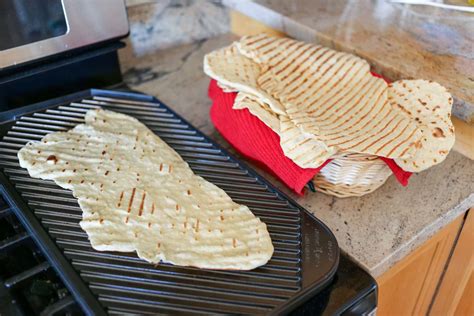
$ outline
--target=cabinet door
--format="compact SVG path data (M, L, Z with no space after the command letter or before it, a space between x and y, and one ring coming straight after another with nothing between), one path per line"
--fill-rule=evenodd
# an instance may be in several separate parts
M463 293L459 302L456 307L454 315L459 316L470 316L474 315L474 274L471 268L471 274L468 283L463 291Z
M429 314L435 316L440 315L474 315L474 278L473 274L474 264L474 212L472 208L467 215L462 229L445 273L441 281L438 292L435 296L432 307Z
M378 309L378 316L391 315L423 315L427 314L441 276L449 257L460 228L462 226L464 214L440 231L421 246L377 279L379 286Z

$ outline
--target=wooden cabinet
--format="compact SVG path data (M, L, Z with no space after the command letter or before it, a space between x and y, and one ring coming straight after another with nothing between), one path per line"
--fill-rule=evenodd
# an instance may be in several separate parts
M472 273L473 269L474 221L474 211L464 214L440 231L425 243L384 274L378 278L379 289L378 310L378 315L458 315L473 315L473 288Z
M471 269L471 272L470 277L465 289L464 290L460 300L455 310L455 315L474 315L474 302L473 304L474 298L474 274Z
M467 216L456 244L453 253L447 266L446 271L440 283L439 289L434 297L433 304L430 310L430 314L435 315L474 315L474 276L473 272L474 268L474 208L467 215Z

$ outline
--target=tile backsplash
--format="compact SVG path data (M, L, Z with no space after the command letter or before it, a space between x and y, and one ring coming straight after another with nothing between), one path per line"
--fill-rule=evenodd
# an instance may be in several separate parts
M230 32L230 22L229 11L220 3L222 1L210 0L128 0L126 1L130 27L130 35L129 42L131 43L134 55L140 56L160 50L183 44L194 42Z

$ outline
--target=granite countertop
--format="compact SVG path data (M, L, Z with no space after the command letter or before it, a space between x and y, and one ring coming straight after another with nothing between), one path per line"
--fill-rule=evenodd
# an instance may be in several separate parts
M302 198L289 193L276 179L257 168L255 168L274 184L294 198L329 226L336 236L342 250L374 276L380 275L439 230L469 208L474 206L474 162L455 152L451 152L444 162L411 178L409 186L405 188L400 186L392 176L381 188L370 194L360 198L349 198L341 199L318 193L307 193ZM203 55L215 49L227 45L237 37L231 35L225 35L161 51L138 58L134 57L130 47L121 50L120 58L125 80L131 88L157 97L203 132L226 148L230 147L212 126L209 117L210 101L207 96L208 79L202 70Z
M335 49L354 53L368 60L373 66L375 71L392 80L403 78L419 78L436 81L448 88L454 97L453 114L467 122L474 125L474 14L425 6L398 4L385 0L296 0L292 1L282 0L222 0L223 4L298 39L318 43Z

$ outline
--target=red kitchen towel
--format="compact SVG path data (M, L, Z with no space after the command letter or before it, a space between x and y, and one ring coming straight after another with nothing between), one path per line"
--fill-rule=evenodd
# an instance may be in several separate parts
M395 176L399 183L403 185L403 186L407 186L408 185L408 181L412 174L411 172L408 172L404 170L396 164L394 160L389 158L383 157L378 157L385 162Z
M279 136L246 109L240 110L233 110L232 107L237 93L226 93L218 86L216 80L211 80L208 91L209 95L213 102L210 112L210 117L216 128L229 143L243 155L253 160L258 162L267 170L274 174L290 188L298 194L303 194L303 188L330 160L327 161L318 168L312 168L304 169L295 164L294 162L285 156L280 146ZM410 173L404 171L390 159L384 159L402 185L406 186Z

